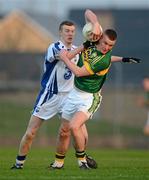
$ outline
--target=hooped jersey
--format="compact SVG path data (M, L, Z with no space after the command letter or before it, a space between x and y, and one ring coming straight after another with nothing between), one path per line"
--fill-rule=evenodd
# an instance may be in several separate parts
M49 46L45 57L44 68L44 73L41 82L41 84L43 91L48 91L54 94L56 94L59 92L68 92L73 88L74 80L74 76L70 69L60 60L59 61L58 53L59 53L61 49L72 50L76 48L76 46L72 45L71 49L68 49L61 41L57 41L59 42L53 43ZM77 56L71 60L72 62L77 63L78 57L80 56Z
M79 89L85 91L85 92L94 93L98 92L102 87L106 79L106 76L110 67L111 63L111 52L110 50L107 54L103 54L94 47L91 47L81 53L79 59L78 64L76 64L80 67L85 66L87 70L90 74L89 76L77 77L75 77L75 86Z

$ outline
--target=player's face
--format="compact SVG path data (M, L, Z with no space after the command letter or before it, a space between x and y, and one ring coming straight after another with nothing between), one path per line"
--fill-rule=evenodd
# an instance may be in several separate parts
M67 45L72 44L73 40L74 40L75 32L75 26L73 26L63 25L61 30L60 31L60 37L63 43Z
M107 35L104 34L102 38L100 40L98 46L97 44L97 48L101 53L105 54L112 49L116 42L116 40L113 41L109 39Z

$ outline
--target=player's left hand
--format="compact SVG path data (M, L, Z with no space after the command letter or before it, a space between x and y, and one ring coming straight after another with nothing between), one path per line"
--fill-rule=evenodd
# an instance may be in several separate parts
M132 57L123 57L122 60L122 62L126 63L124 62L131 63L141 63L141 59Z

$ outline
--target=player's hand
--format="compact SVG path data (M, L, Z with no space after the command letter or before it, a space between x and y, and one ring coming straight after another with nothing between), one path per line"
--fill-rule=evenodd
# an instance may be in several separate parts
M103 30L101 26L98 22L97 22L93 24L92 36L92 40L93 42L98 41L101 37L103 33Z
M83 44L85 50L86 49L95 45L95 43L93 42L91 42L87 40L87 42L86 40Z
M140 63L141 61L141 59L132 57L124 57L122 58L122 62L126 63L124 62L129 63Z

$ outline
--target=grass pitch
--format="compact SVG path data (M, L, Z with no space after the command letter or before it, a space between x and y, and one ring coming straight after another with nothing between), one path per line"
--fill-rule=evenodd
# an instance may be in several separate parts
M28 156L23 170L10 170L10 167L13 165L17 151L17 149L11 148L0 148L0 180L9 180L13 179L16 180L42 180L46 179L51 180L71 180L69 179L75 180L79 179L84 180L125 180L149 180L149 152L144 150L99 150L95 149L93 150L89 150L88 153L94 157L98 163L99 166L98 169L90 170L81 170L78 168L76 159L74 155L74 150L69 150L65 160L65 165L64 169L60 170L48 170L47 166L53 161L54 157L54 150L52 149L49 151L48 148L43 148L41 149L37 148L32 149Z

